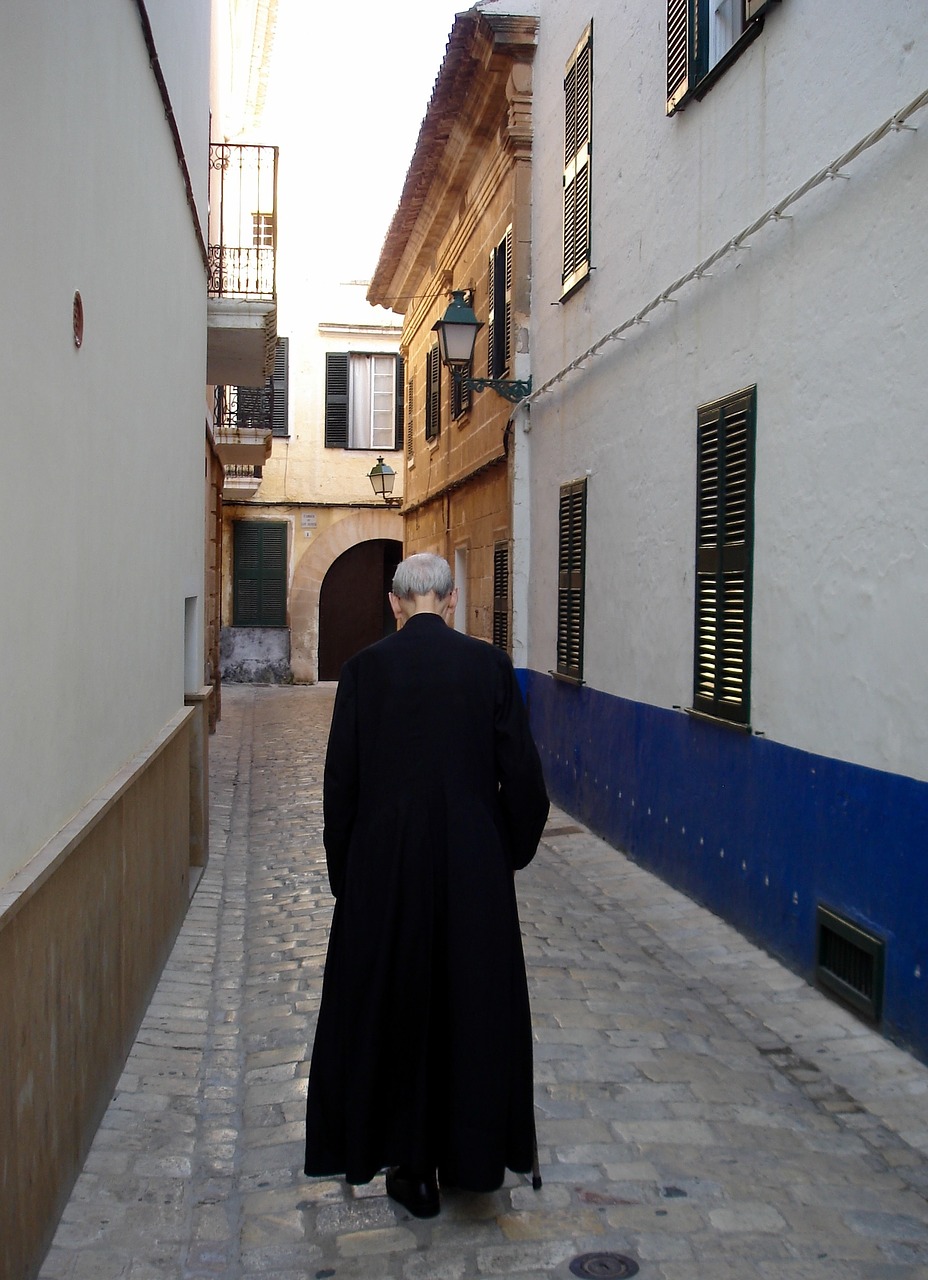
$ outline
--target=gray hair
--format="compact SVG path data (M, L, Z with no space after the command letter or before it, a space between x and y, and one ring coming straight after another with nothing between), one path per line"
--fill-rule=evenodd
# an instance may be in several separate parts
M404 600L434 592L438 599L444 600L453 590L453 578L449 564L443 557L430 553L418 553L408 557L398 565L392 582L392 591L395 596Z

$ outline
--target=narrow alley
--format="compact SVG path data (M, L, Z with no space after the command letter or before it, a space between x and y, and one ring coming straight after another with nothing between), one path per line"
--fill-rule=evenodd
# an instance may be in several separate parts
M518 879L535 1028L536 1107L543 1188L513 1174L494 1196L447 1192L439 1218L420 1222L386 1198L382 1177L353 1191L340 1181L307 1180L301 1172L304 1094L331 909L322 848L321 770L335 686L269 687L225 686L222 721L211 745L211 846L209 863L41 1272L41 1280L305 1280L491 1280L502 1277L628 1276L657 1280L928 1280L928 1071L702 909L635 865L562 812L553 809L537 859Z

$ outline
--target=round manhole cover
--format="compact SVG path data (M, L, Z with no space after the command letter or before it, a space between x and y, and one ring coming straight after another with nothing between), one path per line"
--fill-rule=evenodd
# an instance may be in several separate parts
M568 1266L573 1275L584 1278L598 1278L598 1280L616 1280L620 1278L635 1276L639 1271L638 1263L626 1256L612 1253L589 1253L577 1257Z

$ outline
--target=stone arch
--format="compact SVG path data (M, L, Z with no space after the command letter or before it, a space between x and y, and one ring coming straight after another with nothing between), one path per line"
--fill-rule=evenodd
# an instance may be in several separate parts
M399 512L384 508L352 511L317 536L296 567L290 595L291 665L294 682L315 683L318 677L319 598L323 579L334 561L349 548L361 542L383 539L403 541L403 520Z

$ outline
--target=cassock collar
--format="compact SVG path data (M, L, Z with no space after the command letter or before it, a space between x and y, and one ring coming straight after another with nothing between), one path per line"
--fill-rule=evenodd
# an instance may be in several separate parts
M436 624L446 626L445 620L439 614L427 613L420 613L410 616L406 621L402 629L404 630L411 625L418 626L423 624L427 627Z

